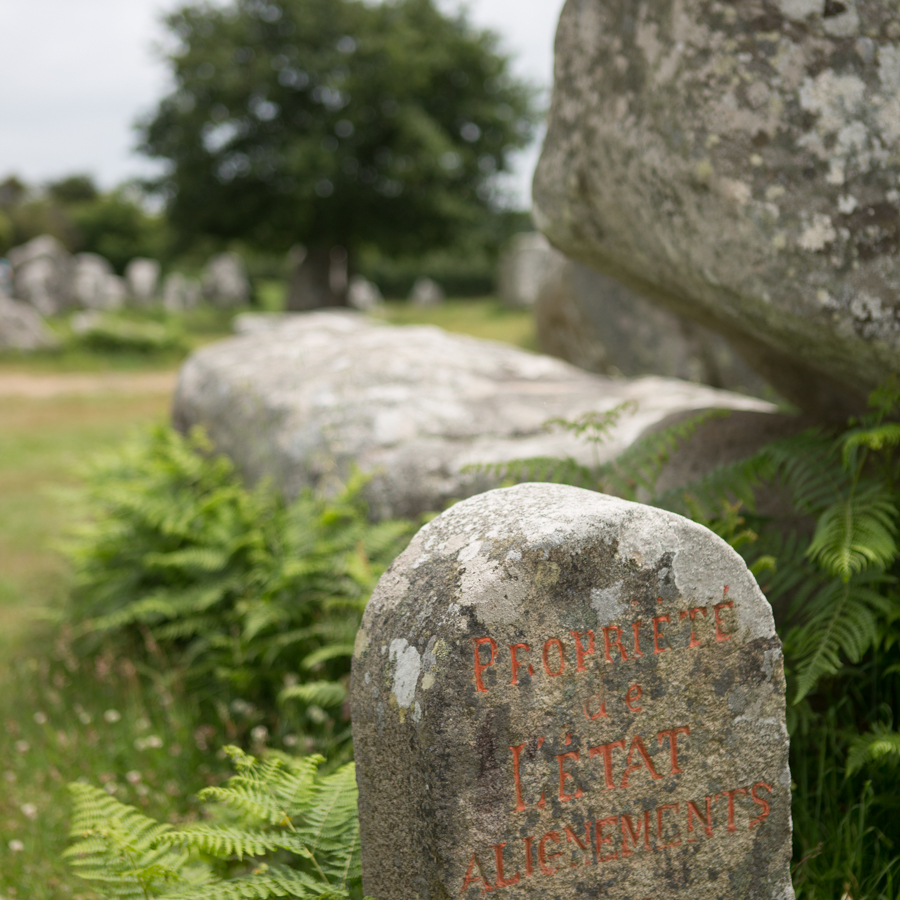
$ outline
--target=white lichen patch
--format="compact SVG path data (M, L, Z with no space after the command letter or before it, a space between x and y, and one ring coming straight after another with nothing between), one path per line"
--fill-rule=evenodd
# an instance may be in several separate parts
M802 249L812 252L818 252L837 239L837 233L829 216L821 213L816 213L811 224L803 230L798 240L798 244Z
M486 625L511 625L518 620L523 602L531 592L531 579L525 571L520 572L515 565L506 565L479 556L469 559L460 580L459 605L473 607L479 621Z
M802 21L811 15L817 14L821 14L823 6L822 0L778 0L778 7L780 11L785 17L794 21Z
M367 631L362 627L360 627L355 638L354 649L354 656L358 658L365 652L369 643Z
M839 211L843 214L850 215L858 208L859 204L856 198L851 194L847 194L839 197L838 204Z
M591 605L597 614L598 623L602 625L620 620L628 610L628 598L623 596L622 590L623 582L620 581L608 588L603 589L599 588L591 589Z
M398 638L391 641L389 649L389 657L394 666L392 693L399 707L407 710L413 702L421 666L421 659L418 650L405 639Z

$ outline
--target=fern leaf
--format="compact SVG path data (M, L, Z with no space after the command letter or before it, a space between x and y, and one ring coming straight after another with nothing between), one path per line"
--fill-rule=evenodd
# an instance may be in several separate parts
M172 827L148 818L135 809L119 802L100 789L89 785L75 783L70 786L74 807L71 835L78 840L63 853L85 880L106 883L115 887L116 897L146 897L169 889L172 885L205 882L210 875L204 867L188 868L188 855L182 849L173 849L161 843Z
M191 849L196 849L220 859L235 857L241 860L245 857L261 856L265 853L282 847L283 843L276 834L266 833L243 828L199 826L190 830L178 831L170 831L160 837L158 842L163 846L178 846Z
M332 659L352 656L354 648L353 642L345 643L330 643L318 649L304 658L301 663L302 667L306 669L311 669L321 663L326 662Z
M870 428L860 428L849 431L844 438L842 446L842 457L845 465L850 465L857 451L861 448L866 448L877 452L900 445L900 423L889 422L880 424Z
M851 662L858 662L868 649L879 641L879 618L890 612L893 605L891 600L875 588L887 579L865 575L857 576L846 582L828 581L806 602L802 624L791 629L785 639L786 652L795 662L797 681L795 704L810 692L821 677L841 671L844 656Z
M299 700L307 704L315 704L321 707L326 708L338 706L343 703L347 696L347 687L337 682L321 681L307 683L289 686L281 691L278 696L279 703L284 703L290 700Z
M589 411L571 420L560 418L551 418L544 423L544 428L548 430L555 428L572 433L577 436L594 443L603 443L609 440L610 433L624 415L636 413L638 406L635 400L627 400L606 411Z
M818 520L815 534L807 552L811 559L815 560L832 576L846 581L869 566L887 568L898 554L896 521L898 512L894 501L877 486L867 493L836 502L823 512Z
M889 763L895 765L900 764L900 732L891 730L888 725L875 725L871 731L865 734L854 737L849 747L847 761L847 775L851 776L868 765Z

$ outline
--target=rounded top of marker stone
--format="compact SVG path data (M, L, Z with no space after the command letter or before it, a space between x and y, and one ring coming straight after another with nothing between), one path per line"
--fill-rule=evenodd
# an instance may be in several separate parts
M573 487L549 484L525 484L482 494L457 504L425 526L380 580L364 614L354 653L351 699L362 833L365 892L384 900L444 900L502 889L508 898L574 898L604 890L609 897L790 898L790 802L782 656L769 605L739 555L711 531L676 514Z

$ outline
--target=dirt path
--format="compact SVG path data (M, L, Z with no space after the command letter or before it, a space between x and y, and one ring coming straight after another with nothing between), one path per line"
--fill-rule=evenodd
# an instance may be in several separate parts
M171 393L175 386L178 371L156 372L127 372L52 374L0 373L0 399L8 397L47 398L63 395L80 394L121 393L140 394Z

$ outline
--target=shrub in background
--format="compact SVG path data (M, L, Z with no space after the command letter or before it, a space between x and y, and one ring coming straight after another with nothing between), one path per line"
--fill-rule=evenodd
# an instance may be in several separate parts
M370 525L360 492L365 480L359 476L330 500L307 492L288 504L268 485L247 489L226 457L218 456L200 431L186 438L168 427L159 427L123 449L96 462L89 474L88 501L92 516L68 549L76 570L76 586L69 615L88 650L110 641L133 649L219 709L226 721L228 707L263 727L300 730L308 748L341 746L348 752L350 729L345 704L353 644L361 613L378 577L411 537L412 523L391 521Z

